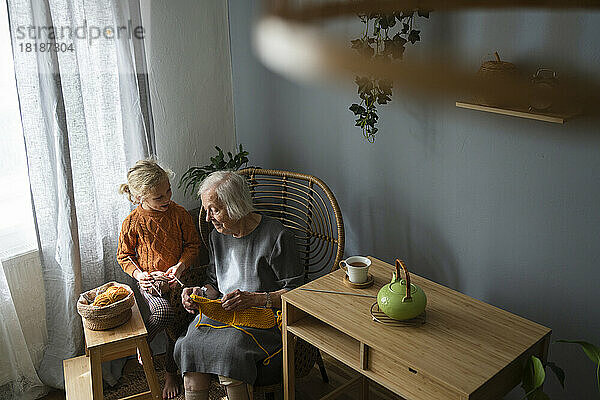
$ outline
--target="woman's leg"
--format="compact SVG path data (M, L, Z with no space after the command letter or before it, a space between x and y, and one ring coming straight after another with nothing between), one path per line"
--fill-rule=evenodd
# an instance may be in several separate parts
M193 372L189 372L184 374L184 380L185 400L208 400L208 390L210 382L210 375L208 374Z
M227 377L219 376L219 381L221 385L225 386L227 394L228 400L253 400L253 389L252 385L247 384L244 382Z

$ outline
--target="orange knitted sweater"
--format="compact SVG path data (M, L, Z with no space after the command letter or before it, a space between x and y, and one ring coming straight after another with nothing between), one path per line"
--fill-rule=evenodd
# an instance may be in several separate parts
M164 271L181 261L187 268L194 263L199 251L200 239L191 216L183 207L172 201L167 210L163 211L146 210L139 206L130 213L123 222L118 242L117 259L119 264L127 274L133 276L136 267L127 259L131 257L142 270L150 272L159 270Z

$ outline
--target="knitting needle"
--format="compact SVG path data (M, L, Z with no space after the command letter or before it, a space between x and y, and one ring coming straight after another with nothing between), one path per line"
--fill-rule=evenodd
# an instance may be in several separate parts
M336 291L324 290L305 288L298 288L301 290L317 292L326 293L338 294L349 295L372 298L376 298L378 296L348 292L340 292Z
M128 257L129 261L131 262L140 273L144 273L143 272L132 259L129 255ZM162 293L160 289L152 282L151 283L150 283L154 289L155 289L159 296L162 296ZM153 280L155 279L153 278L152 278Z
M173 274L174 275L162 275L164 276L157 278L160 280L169 282L171 280L164 277L170 277L172 276L178 284L182 287L186 286Z
M179 283L181 287L182 287L186 286L174 275L173 274L173 278Z

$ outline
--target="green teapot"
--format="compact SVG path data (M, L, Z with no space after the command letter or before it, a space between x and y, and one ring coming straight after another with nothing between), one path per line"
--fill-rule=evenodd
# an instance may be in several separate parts
M425 310L427 302L426 296L422 289L416 285L410 283L410 275L403 261L396 259L395 264L396 271L392 275L392 279L390 283L382 287L378 292L377 301L380 310L385 313L388 317L398 320L405 320L414 318L421 314ZM404 270L405 279L400 279L400 269ZM407 293L407 287L412 289Z

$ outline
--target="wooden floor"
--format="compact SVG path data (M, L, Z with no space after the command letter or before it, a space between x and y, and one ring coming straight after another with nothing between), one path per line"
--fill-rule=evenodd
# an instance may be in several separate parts
M301 400L317 400L321 397L350 379L359 375L358 373L325 354L323 356L330 382L326 384L322 381L320 373L316 365L309 375L301 379L296 382L296 399ZM374 382L370 382L369 400L402 400L402 398L392 393ZM65 400L65 395L63 391L53 391L41 399L43 400ZM338 400L358 400L358 390L351 390L350 393L339 396ZM131 359L125 367L125 371L135 365L135 361Z

